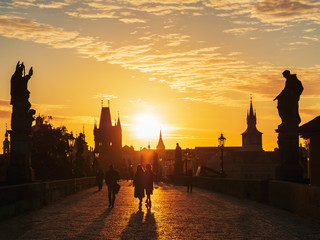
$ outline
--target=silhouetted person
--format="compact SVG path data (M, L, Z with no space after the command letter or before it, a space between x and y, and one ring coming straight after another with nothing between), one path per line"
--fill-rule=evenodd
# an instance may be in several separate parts
M189 169L187 172L187 191L188 193L190 189L190 192L192 192L193 182L193 173L192 169Z
M120 179L118 171L114 170L113 165L110 165L109 169L106 173L105 179L106 183L108 186L108 191L109 207L114 207L115 197L115 190L117 182Z
M175 156L174 173L175 175L179 175L182 174L182 150L180 146L179 147L179 143L176 143Z
M96 176L96 180L99 191L102 189L104 174L102 169L99 169L99 170Z
M154 194L153 193L153 188L154 174L151 168L151 165L149 164L146 165L145 178L145 187L147 199L146 200L146 206L150 208L151 206L151 200L150 195Z
M285 87L282 91L274 100L278 100L278 104L277 108L278 108L279 115L282 121L282 125L298 126L301 121L298 110L298 102L300 98L300 96L304 88L303 87L300 81L297 77L296 74L290 74L290 71L286 70L282 73L286 80Z
M144 172L141 165L138 165L137 168L137 170L135 174L133 182L133 186L135 187L134 192L134 197L139 199L140 200L139 205L139 209L141 209L142 204L142 200L144 197L145 196L144 191Z

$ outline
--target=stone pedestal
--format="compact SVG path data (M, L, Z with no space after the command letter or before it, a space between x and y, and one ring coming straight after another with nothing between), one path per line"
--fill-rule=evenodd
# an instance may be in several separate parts
M280 125L276 131L278 134L279 158L280 156L280 166L278 170L278 178L282 180L287 181L302 182L303 178L303 170L299 163L299 141L298 126L290 126L292 127Z
M7 182L11 184L15 184L29 182L33 180L33 170L31 166L31 160L30 156L31 148L31 137L23 133L17 134L12 131L8 133L10 133L11 139L11 144L10 163L9 168L7 172Z

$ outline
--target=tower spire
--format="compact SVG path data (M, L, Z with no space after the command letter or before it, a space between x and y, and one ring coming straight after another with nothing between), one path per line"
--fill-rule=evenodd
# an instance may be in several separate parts
M253 107L252 100L252 96L250 93L250 114L248 115L253 116L254 112L253 114Z

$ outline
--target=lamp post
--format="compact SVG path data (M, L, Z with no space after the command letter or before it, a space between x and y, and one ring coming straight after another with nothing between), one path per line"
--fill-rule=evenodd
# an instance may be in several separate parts
M226 175L224 171L223 153L224 147L224 146L226 139L223 135L223 134L222 132L219 138L218 137L219 145L219 146L221 150L221 169L220 173L222 177L225 177Z
M188 168L188 160L189 152L189 148L187 148L186 151L186 155L185 166L186 174L187 176Z
M68 154L70 154L71 170L72 175L74 174L73 159L73 152L75 141L75 139L72 132L71 132L68 139L69 149L70 153Z
M72 132L71 132L68 139L70 154L71 167L72 175L74 176L75 180L75 193L76 191L76 181L73 160L73 152L75 141L75 139Z

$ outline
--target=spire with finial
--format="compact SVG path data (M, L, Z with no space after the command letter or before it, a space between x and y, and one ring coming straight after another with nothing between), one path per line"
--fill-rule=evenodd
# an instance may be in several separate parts
M103 100L101 100L101 108L103 108Z
M118 112L118 116L117 127L120 128L121 128L121 124L120 120L119 111Z
M157 146L157 150L161 149L165 149L165 146L162 139L162 132L160 128L160 134L159 141Z
M247 127L246 131L242 133L242 140L243 144L242 144L246 149L255 150L261 150L262 148L262 134L261 132L257 130L256 125L257 121L256 117L256 113L253 109L252 97L250 94L250 108L248 112L247 110Z

